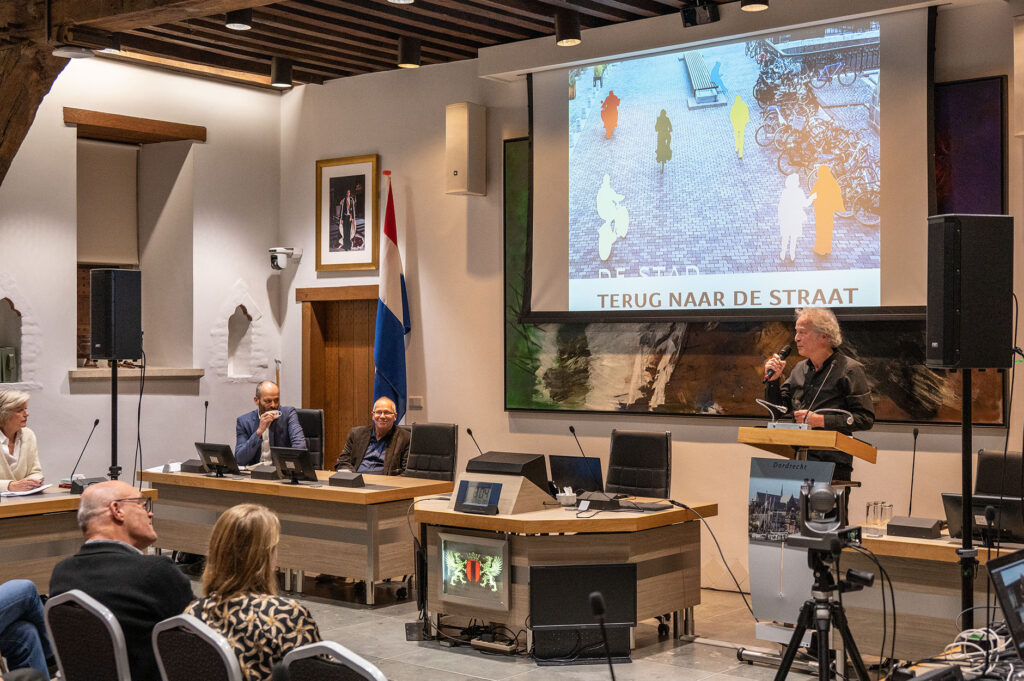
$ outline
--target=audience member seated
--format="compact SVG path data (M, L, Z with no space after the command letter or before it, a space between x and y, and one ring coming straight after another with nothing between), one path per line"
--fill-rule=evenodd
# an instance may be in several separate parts
M182 613L193 598L190 582L167 557L143 554L158 538L152 524L152 502L131 485L121 481L109 481L89 486L82 495L78 512L78 523L85 536L85 543L77 554L63 560L55 566L50 583L52 596L77 588L91 596L111 610L119 622L124 634L133 681L161 681L151 642L151 632L157 622Z
M30 580L16 579L0 584L0 653L6 658L9 670L30 669L47 675L48 669L47 659L52 657L43 617L43 608L35 585Z
M401 476L407 465L411 435L403 428L395 426L396 416L396 407L393 401L386 397L381 397L374 404L372 414L372 425L354 427L350 430L344 449L337 461L335 469L365 473Z
M270 447L306 448L306 441L294 408L287 406L280 406L280 394L278 386L273 381L263 381L257 387L254 399L257 409L238 417L236 421L236 445L234 454L238 465L250 465L260 463L271 463Z
M0 492L13 491L29 491L42 485L44 480L38 456L35 433L27 427L29 394L15 390L0 391Z
M292 649L321 640L318 628L310 612L295 600L278 596L275 573L280 526L277 516L264 506L246 503L229 508L217 520L211 535L206 566L202 582L204 598L194 601L186 612L198 618L227 638L238 656L245 681L264 681L282 678L283 669L273 670Z

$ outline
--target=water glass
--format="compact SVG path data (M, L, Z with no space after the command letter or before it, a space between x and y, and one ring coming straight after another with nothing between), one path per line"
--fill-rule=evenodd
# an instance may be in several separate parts
M866 504L866 512L863 530L865 536L878 537L882 535L882 528L881 519L884 505L884 501L871 501Z

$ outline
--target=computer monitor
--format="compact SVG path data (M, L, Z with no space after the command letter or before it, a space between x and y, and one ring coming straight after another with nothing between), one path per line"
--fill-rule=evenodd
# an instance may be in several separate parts
M549 455L548 459L552 481L560 492L564 487L569 487L575 492L604 492L600 460L596 458L579 456Z
M1002 497L985 494L972 495L972 538L981 542L986 546L991 546L998 542L1024 543L1024 508L1020 497ZM962 516L963 504L962 495L958 493L943 493L942 498L950 536L954 538L962 537ZM992 506L996 511L994 526L990 531L985 514L987 506Z
M270 452L273 465L277 468L279 476L288 484L298 485L301 481L318 482L315 468L308 450L299 448L271 447Z
M1018 657L1024 660L1024 549L989 561L986 566L995 592L1013 641Z
M195 447L206 471L212 477L224 477L224 473L239 474L240 470L229 445L212 443L196 442Z

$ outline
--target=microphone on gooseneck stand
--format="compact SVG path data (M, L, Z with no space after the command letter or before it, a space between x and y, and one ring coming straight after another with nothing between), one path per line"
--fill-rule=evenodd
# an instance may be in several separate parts
M476 440L471 429L467 426L466 431L474 443L480 454L483 455L483 452Z
M604 597L601 592L596 591L591 593L589 597L592 613L599 622L603 641L612 681L615 681L615 676L611 658L607 635L605 627L605 614L606 610Z
M573 425L569 425L569 430L573 436L579 449L581 454L585 460L588 458L579 440ZM598 465L598 478L595 486L594 491L600 491L602 488L600 477L600 465ZM587 470L591 470L588 463Z
M908 516L912 516L912 506L914 485L914 481L916 461L916 451L917 441L919 433L919 430L916 426L913 430L913 442L912 465L910 483L910 496L908 510Z
M70 476L71 486L71 494L81 494L88 485L105 481L106 479L102 477L92 478L84 478L80 481L76 481L74 476L90 441L101 419L96 418L85 443L73 469Z
M208 414L209 400L204 401L204 425L203 442L207 442L207 418Z
M775 355L781 360L785 360L791 353L792 349L790 345L786 345ZM762 383L766 383L775 377L775 370L769 370L764 377Z

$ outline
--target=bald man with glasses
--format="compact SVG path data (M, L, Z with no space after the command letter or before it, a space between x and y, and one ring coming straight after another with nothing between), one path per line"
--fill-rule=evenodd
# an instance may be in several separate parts
M397 414L394 402L386 397L381 397L374 403L372 413L372 424L365 426L359 426L351 429L344 448L336 463L335 470L384 475L401 475L407 466L411 434L405 429L395 425Z
M141 495L139 490L122 481L109 481L89 486L84 492L80 501L77 519L85 537L85 543L77 554L63 560L55 566L50 582L51 596L78 588L110 609L120 624L124 634L133 681L160 681L160 676L152 648L151 635L155 624L169 617L182 613L194 597L189 579L166 557L145 554L145 550L158 539L152 523L152 500Z

